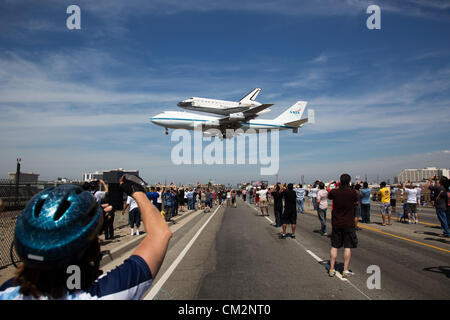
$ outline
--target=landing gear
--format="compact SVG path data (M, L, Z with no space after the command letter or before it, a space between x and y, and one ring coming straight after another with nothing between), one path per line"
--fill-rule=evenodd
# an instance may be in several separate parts
M165 134L168 135L169 134L168 129L169 128L165 128Z

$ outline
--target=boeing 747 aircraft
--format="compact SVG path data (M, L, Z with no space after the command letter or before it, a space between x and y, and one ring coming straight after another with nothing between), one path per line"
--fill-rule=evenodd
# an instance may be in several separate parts
M235 113L242 112L254 107L263 105L255 100L257 96L261 90L260 88L255 88L238 102L195 97L179 102L177 105L182 108L190 110L210 113L222 115L229 115ZM270 112L270 109L266 108L259 112L259 115ZM270 106L274 104L270 104Z
M166 134L168 134L168 128L193 130L196 126L201 125L205 136L219 135L222 138L232 138L226 135L226 129L238 129L242 128L244 131L248 129L253 129L257 132L262 129L276 129L283 130L292 129L295 134L306 122L314 123L314 110L309 110L308 114L308 118L301 118L307 104L307 101L298 101L279 116L274 119L262 119L254 120L260 111L267 107L267 105L263 105L249 109L246 111L232 114L223 118L212 116L207 116L186 112L166 111L155 116L150 119L152 123L166 128ZM204 131L212 128L219 130L220 134L210 134Z

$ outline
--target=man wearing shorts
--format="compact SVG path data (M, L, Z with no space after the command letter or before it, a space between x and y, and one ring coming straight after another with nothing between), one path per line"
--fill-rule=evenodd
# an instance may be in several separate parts
M405 184L403 184L403 191L406 192L407 197L406 208L406 213L408 216L409 224L413 223L412 222L411 218L411 214L413 215L414 223L416 224L418 223L417 204L417 190L410 186L409 185L407 189Z
M344 268L343 277L348 278L354 274L349 270L349 266L351 255L351 248L356 248L358 242L355 230L355 222L354 207L357 202L357 195L355 190L350 188L351 177L347 174L342 174L340 178L340 184L339 188L331 190L328 195L328 199L333 200L332 221L331 247L330 254L330 265L329 276L333 277L336 273L335 269L335 263L337 256L338 249L344 246Z
M391 210L394 215L396 214L396 197L397 188L392 186L390 187L391 191L391 201L390 199L391 206ZM400 221L400 218L397 219Z
M382 219L383 221L382 226L386 226L386 222L385 217L387 212L388 216L388 225L391 225L391 199L390 197L391 193L390 188L386 188L386 182L382 181L380 185L380 189L378 192L379 196L380 194L381 204L381 211Z
M264 208L266 211L267 216L269 216L268 212L267 197L268 189L263 185L261 189L262 190L257 191L257 193L259 197L259 205L261 212L261 216L264 216Z

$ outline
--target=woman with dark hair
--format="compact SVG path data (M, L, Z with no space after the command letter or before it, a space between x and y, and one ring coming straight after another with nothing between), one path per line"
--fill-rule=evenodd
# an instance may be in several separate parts
M281 217L282 229L282 233L280 236L281 239L286 239L286 234L287 224L291 224L291 238L295 238L295 230L297 217L296 202L296 194L293 188L293 183L288 183L287 190L283 192L284 204L284 211Z
M328 193L326 189L325 191L325 185L323 182L319 182L319 190L317 193L317 204L318 208L317 213L318 211L318 217L321 224L321 233L322 237L327 235L326 230L326 213L328 206Z
M283 210L282 195L281 189L279 184L277 184L275 188L272 188L271 194L274 201L274 210L275 222L274 226L277 227L281 227L281 215Z

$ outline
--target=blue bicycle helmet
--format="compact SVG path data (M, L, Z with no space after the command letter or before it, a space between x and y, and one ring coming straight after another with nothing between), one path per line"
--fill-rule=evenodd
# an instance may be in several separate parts
M68 184L55 187L47 188L32 198L18 217L15 230L15 244L18 255L28 266L47 267L63 266L72 261L77 261L99 233L103 224L103 216L100 206L91 193L73 185Z

